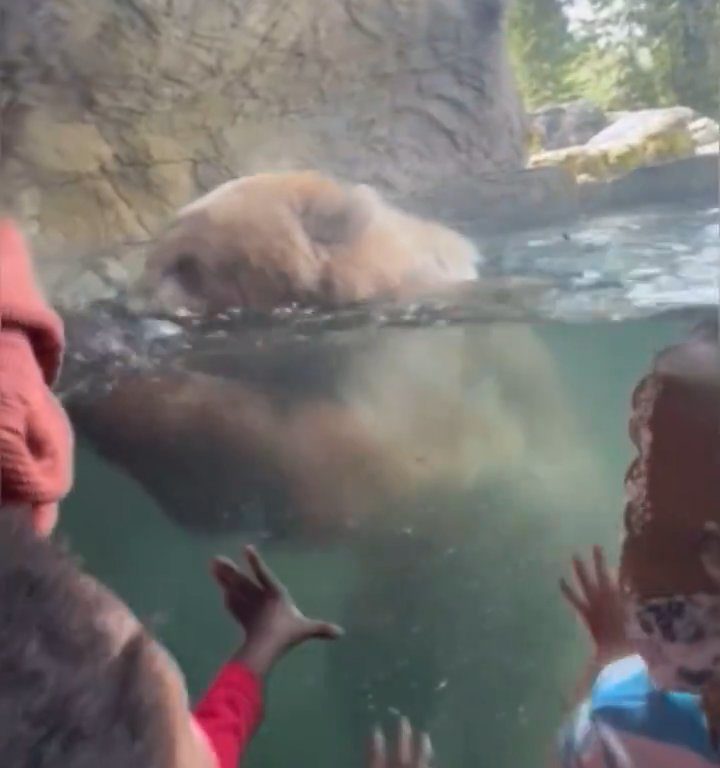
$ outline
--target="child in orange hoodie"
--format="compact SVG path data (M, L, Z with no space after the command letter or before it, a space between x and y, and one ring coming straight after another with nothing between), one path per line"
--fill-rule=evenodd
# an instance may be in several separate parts
M24 240L12 222L0 220L0 506L0 598L3 604L0 628L0 765L78 768L102 763L105 768L234 768L262 716L262 680L285 651L310 638L335 639L341 632L339 627L301 615L287 591L252 548L245 553L254 579L244 574L232 561L218 557L213 567L226 607L245 630L245 642L232 660L225 665L192 716L188 709L185 683L171 657L115 595L79 569L68 555L49 538L57 522L58 504L72 485L72 431L63 409L50 390L60 369L64 343L62 321L44 300L36 284Z

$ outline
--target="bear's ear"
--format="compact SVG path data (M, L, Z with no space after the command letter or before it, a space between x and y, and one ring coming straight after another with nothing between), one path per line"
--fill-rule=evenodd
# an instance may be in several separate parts
M328 246L348 244L358 237L367 226L371 215L371 210L364 200L353 194L351 190L343 190L343 194L336 197L319 196L304 201L299 214L300 221L309 238L318 244Z

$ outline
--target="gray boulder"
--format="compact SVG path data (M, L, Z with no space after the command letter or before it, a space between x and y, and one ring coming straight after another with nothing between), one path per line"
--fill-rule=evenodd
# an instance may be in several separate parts
M645 141L648 136L654 136L666 134L673 131L685 131L696 115L692 109L682 106L646 109L631 112L620 113L617 117L609 126L592 137L586 144L591 147L599 147L621 143L634 144Z
M292 3L249 0L0 0L0 208L20 217L41 246L50 243L54 252L65 243L80 247L147 239L180 205L226 179L251 172L310 166L405 196L460 175L521 168L527 125L506 56L503 28L504 0L381 0L296 0Z
M590 101L581 99L563 104L549 105L537 111L530 116L534 130L538 136L543 149L551 150L584 144L593 136L607 126L608 120L602 109Z

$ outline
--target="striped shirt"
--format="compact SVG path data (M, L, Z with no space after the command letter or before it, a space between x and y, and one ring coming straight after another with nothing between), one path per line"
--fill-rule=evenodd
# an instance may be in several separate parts
M631 656L609 664L599 675L587 700L581 705L560 734L561 765L565 768L708 768L720 766L720 756L712 748L698 697L692 694L662 692L654 688L644 663L639 656Z

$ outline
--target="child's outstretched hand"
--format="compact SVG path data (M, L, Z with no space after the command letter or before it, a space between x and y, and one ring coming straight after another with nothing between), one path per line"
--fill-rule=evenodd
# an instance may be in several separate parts
M575 577L574 586L564 579L559 582L562 594L577 614L587 629L594 643L596 661L606 664L632 652L625 630L623 599L617 580L608 570L602 548L595 546L593 550L593 567L589 566L579 557L573 557L573 566Z
M265 676L276 661L290 649L309 639L335 640L343 634L342 628L325 621L309 619L298 609L285 586L278 580L253 547L248 546L245 551L246 559L254 578L244 574L234 562L226 558L216 558L213 562L213 574L222 591L226 608L245 630L245 642L235 657L260 677Z
M368 768L431 768L433 753L431 742L428 734L420 734L415 738L408 718L400 718L398 729L397 742L393 750L388 754L385 736L379 727L373 731L368 762Z

